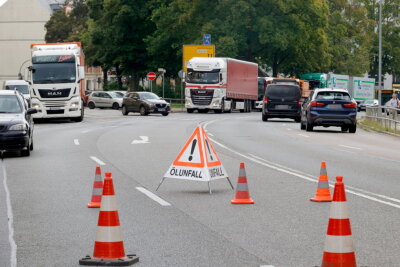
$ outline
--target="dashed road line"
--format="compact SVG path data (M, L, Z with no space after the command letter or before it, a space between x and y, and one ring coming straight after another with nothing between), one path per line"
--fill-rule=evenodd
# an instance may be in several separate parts
M161 205L162 206L171 206L171 204L159 197L153 193L142 187L136 187L136 189L144 194Z
M209 139L217 145L231 152L232 153L264 166L274 170L289 174L290 175L306 180L316 183L318 180L314 178L311 178L307 175L299 174L302 172L295 170L273 163L268 163L264 160L258 157L257 158L253 157L255 155L250 154L246 155L239 152L226 146L211 138ZM390 202L386 201L376 198L377 197L383 198L387 200L391 200L391 201L400 203L399 199L392 198L387 196L374 193L361 189L346 185L346 187L352 190L346 189L346 192L355 195L383 204L400 209L400 205ZM207 122L203 127L207 127L211 122ZM330 183L330 187L334 187L334 185ZM374 196L366 195L370 194Z
M340 144L339 146L351 149L362 150L361 148L350 146Z
M96 157L94 156L89 157L94 161L100 165L107 165L105 163Z
M300 136L304 137L309 138L310 136L302 134L297 134Z
M13 214L10 196L10 192L7 183L7 173L5 168L4 163L2 163L3 175L3 184L6 195L6 199L7 213L8 219L9 237L9 241L11 249L11 253L10 260L11 267L16 267L17 265L17 247L16 243L14 239L13 216Z
M74 144L78 146L80 145L79 140L78 139L74 139Z

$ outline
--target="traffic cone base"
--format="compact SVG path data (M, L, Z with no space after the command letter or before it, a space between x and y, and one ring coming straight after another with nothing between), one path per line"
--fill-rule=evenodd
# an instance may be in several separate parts
M324 252L323 257L322 263L321 267L334 267L338 266L343 267L356 267L356 261L355 254L354 252L346 253L334 253Z
M310 198L310 201L319 202L331 202L332 198L329 187L328 177L326 169L326 164L327 163L323 162L321 163L321 167L320 174L318 184L315 196L312 198Z
M78 261L80 265L91 266L129 266L135 263L139 262L139 257L134 254L129 254L125 257L111 260L95 258L91 257L88 255L84 258Z
M237 199L231 200L231 204L254 204L254 202L251 198L249 199Z

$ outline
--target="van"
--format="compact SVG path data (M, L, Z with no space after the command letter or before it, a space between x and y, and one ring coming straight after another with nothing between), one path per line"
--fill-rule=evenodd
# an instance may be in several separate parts
M293 119L297 122L300 122L301 118L301 92L300 88L298 84L291 84L287 83L285 84L269 84L266 88L263 101L262 114L262 120L266 121L270 118L289 118Z
M30 107L31 94L30 96L30 83L24 80L6 80L4 84L4 89L7 90L15 90L19 91L23 96L24 98L28 103Z

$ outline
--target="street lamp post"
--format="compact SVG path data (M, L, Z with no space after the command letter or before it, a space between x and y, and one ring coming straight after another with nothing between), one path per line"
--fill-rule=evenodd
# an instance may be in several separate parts
M382 87L381 83L382 83L381 79L382 75L382 0L380 0L379 3L379 26L378 24L379 32L379 46L378 51L379 49L378 56L378 101L381 106L382 104Z
M23 80L24 77L23 76L21 72L22 66L26 63L30 61L31 61L31 59L27 59L29 60L24 61L21 65L19 69L18 76L19 79L22 80Z

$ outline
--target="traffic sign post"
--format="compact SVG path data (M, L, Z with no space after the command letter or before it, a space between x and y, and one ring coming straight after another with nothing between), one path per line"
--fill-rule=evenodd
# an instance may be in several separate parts
M148 72L150 73L147 73L147 78L150 82L150 89L152 93L152 81L156 79L157 78L156 73L152 72Z

